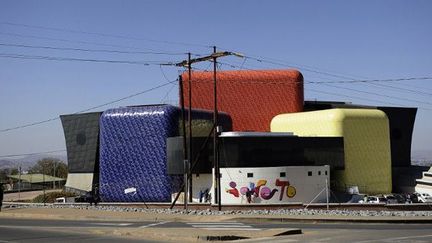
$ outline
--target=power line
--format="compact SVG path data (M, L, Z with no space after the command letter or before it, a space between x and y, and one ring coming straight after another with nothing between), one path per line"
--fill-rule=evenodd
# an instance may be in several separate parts
M383 87L390 88L395 90L399 90L399 92L403 91L404 92L408 92L420 95L428 96L432 96L432 93L425 92L416 90L414 90L406 88L397 87L383 84L371 83L366 84L368 85L372 85L376 87Z
M306 66L301 67L300 65L291 65L274 61L266 60L251 56L245 56L245 58L251 59L256 61L259 62L263 62L275 65L284 67L288 67L295 68L310 72L314 73L321 74L338 78L346 78L345 76L337 75L338 74L333 74L326 72L320 71L305 67Z
M418 103L426 104L428 105L432 105L432 103L421 101L417 100L391 96L380 93L371 92L367 91L360 90L344 87L342 87L325 83L319 83L319 85L323 85L335 88L341 89L362 93L379 96L381 97L385 97L393 99L402 100Z
M432 77L411 77L407 78L403 78L385 79L369 79L359 80L353 79L349 80L331 81L310 81L304 83L307 83L313 84L330 83L364 83L383 82L396 82L403 81L422 80L432 80ZM389 87L393 87L391 86L386 86ZM399 88L402 89L404 88Z
M432 103L422 101L403 98L369 92L350 88L336 86L328 83L360 83L379 82L402 81L411 80L432 79L432 77L412 77L410 78L386 79L376 79L360 80L338 81L330 81L328 82L324 81L320 82L312 81L306 81L303 83L312 84L320 84L330 86L335 88L344 89L356 92L369 94L387 97L389 98L401 100L405 100L413 102L425 104L432 105ZM383 103L391 104L392 105L405 106L405 105L379 100L363 98L353 96L343 95L335 93L328 92L315 90L311 89L307 89L314 92L318 92L328 94L346 97L359 99L376 102ZM239 66L227 63L219 62L220 64L229 66L233 68L237 68ZM432 110L432 109L423 107L418 107L425 110ZM271 84L279 84L274 82Z
M371 83L371 85L379 85L377 84L372 84L375 82L393 82L400 81L423 80L431 80L432 78L432 77L409 77L408 78L404 78L382 79L368 79L358 80L350 78L352 80L332 81L304 81L305 84L321 84L329 86L336 88L349 90L352 91L361 93L365 93L374 95L383 96L389 98L408 101L413 102L424 104L432 105L432 103L427 102L423 101L404 98L381 94L348 88L331 85L329 84L334 83L360 83L367 84ZM230 66L230 67L234 68L238 68L238 66L233 64L225 63L220 62L221 64ZM428 108L424 108L424 109L429 110Z
M63 47L42 46L32 45L14 44L4 43L0 43L0 46L18 47L23 48L41 49L58 50L71 51L92 52L116 53L121 54L144 54L165 55L185 55L185 53L164 52L144 51L126 51L116 50L94 49L75 48Z
M0 35L15 36L13 37L28 38L44 40L57 41L71 43L76 43L90 45L105 46L110 47L123 48L139 50L139 49L153 51L157 52L157 50L146 48L142 48L130 46L119 45L109 44L97 42L81 41L66 39L48 37L44 37L32 35L25 35L13 33L4 32L0 32Z
M347 78L346 76L342 76L346 74L341 74L334 71L320 71L319 68L313 66L302 64L297 63L290 61L282 60L274 58L258 56L248 55L243 56L247 59L251 59L261 63L267 63L279 66L295 68L300 69L311 72L320 74L324 74L328 76L338 77L343 78Z
M432 76L422 77L412 77L406 78L384 79L363 79L365 80L354 79L349 77L331 73L305 68L298 66L298 67L282 63L277 62L269 61L262 59L254 58L256 57L245 56L245 58L247 58L258 61L259 62L264 62L276 65L287 67L292 67L305 70L307 71L325 75L339 78L350 79L350 80L325 81L311 82L306 82L309 83L352 83L373 82L393 82L402 81L423 80L432 80Z
M27 156L36 155L45 154L49 154L61 152L65 152L66 150L62 149L64 150L56 150L50 151L38 152L22 154L17 154L5 155L1 155L0 158L9 158L14 157Z
M355 79L348 80L334 81L304 81L304 83L310 84L314 84L335 83L362 83L383 82L395 82L402 81L423 80L432 80L432 76L427 76L425 77L413 77L403 78L383 79L365 79L361 80ZM228 63L220 62L217 63L228 66L232 68L244 68L244 65L240 66ZM249 70L253 70L251 69L246 69ZM388 86L391 87L393 86Z
M166 44L173 45L192 46L208 48L213 47L209 45L205 45L194 43L189 43L173 41L159 40L139 37L119 35L102 33L85 31L81 31L77 30L61 28L48 27L35 25L22 24L9 22L0 22L0 24L4 25L17 26L36 29L40 29L59 32L63 32L83 34L114 38L123 39L136 40L149 42Z
M296 64L298 67L290 64L280 63L285 61L270 58L258 57L254 57L248 56L245 58L249 58L260 62L264 62L269 63L275 65L293 67L303 70L315 73L334 77L338 78L351 79L347 81L341 80L343 81L331 81L323 82L325 81L318 82L308 82L310 83L359 83L382 82L394 82L401 81L424 80L428 80L432 79L432 77L416 77L408 78L390 79L384 80L386 79L370 79L360 80L349 77L345 74L341 75L328 72L318 71L320 70L314 70L314 67L311 68L311 66ZM391 86L387 85L379 84L375 84L375 86L379 86L402 90L413 93L427 95L432 95L429 93L424 92L420 91L417 91L405 88ZM263 59L271 59L276 61L269 61Z
M162 50L158 50L149 48L145 48L132 46L119 45L109 44L97 42L81 41L66 39L48 37L44 37L32 35L26 35L18 34L14 33L0 32L0 35L15 36L13 37L28 38L46 40L53 41L57 41L69 43L91 45L102 46L120 48L125 48L135 50L145 50L157 53L159 52L164 53L172 53L174 54L178 52L170 52ZM194 56L202 56L199 54L191 54Z
M420 87L416 85L411 84L413 83L406 84L408 83L405 83L401 84L398 85L404 85L404 87L408 87L416 89L421 89L423 91L427 91L432 92L432 89L430 89L426 87Z
M98 59L73 58L67 57L44 56L33 55L29 55L10 53L0 53L0 57L7 58L21 59L38 60L62 61L68 61L89 62L104 63L121 64L125 64L142 65L146 66L153 65L161 65L172 66L171 62L155 61L136 61L120 60Z
M160 103L164 103L170 101L167 99L169 95L172 91L178 84L177 83L173 83L171 87L166 93L164 96L160 101Z
M361 97L354 96L341 94L340 93L336 93L324 91L308 88L308 90L313 92L326 94L331 95L333 95L343 97L353 98L362 100L375 102L384 103L392 105L403 106L403 105L391 102L382 101L378 100Z
M73 114L77 114L89 111L106 106L112 104L131 98L160 88L168 85L172 83L177 82L177 80L173 80L175 81L170 81L154 87L149 89L132 94L112 101L95 106L82 110L73 113ZM0 133L24 128L42 124L45 123L60 119L59 116L55 117L40 121L22 125L14 127L3 129L0 130Z

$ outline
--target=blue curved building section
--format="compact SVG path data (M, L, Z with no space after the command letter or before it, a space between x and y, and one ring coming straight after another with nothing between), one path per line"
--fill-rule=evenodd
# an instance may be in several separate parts
M179 130L181 111L178 107L167 105L150 105L148 106L126 107L107 110L102 115L100 119L100 195L103 201L118 202L165 202L170 201L172 192L177 191L182 181L182 176L171 176L167 174L166 138L179 135ZM208 111L192 111L192 118L211 121L212 113ZM225 116L221 121L225 123L229 122L229 129L231 124L230 117Z

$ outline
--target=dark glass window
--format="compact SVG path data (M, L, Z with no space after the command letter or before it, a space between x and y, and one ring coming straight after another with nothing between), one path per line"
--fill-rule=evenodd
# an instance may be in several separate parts
M308 176L312 176L312 171L308 171Z
M328 173L329 172L325 171L325 175L328 175Z
M250 178L254 177L253 176L253 173L247 173L247 177Z
M318 175L321 175L321 171L318 171Z
M280 177L286 177L286 173L284 172L280 172Z
M343 138L317 138L313 137L309 138L291 136L283 137L270 137L222 137L220 147L220 162L221 167L257 167L298 166L327 165L331 161L330 166L333 168L344 169L344 163Z

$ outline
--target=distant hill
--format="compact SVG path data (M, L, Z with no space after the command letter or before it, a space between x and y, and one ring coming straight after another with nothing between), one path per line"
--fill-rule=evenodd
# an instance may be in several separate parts
M38 160L45 158L55 158L60 160L67 164L67 156L64 154L55 155L51 154L40 154L38 155L32 155L17 159L1 159L0 162L0 169L11 168L18 168L20 165L24 171L28 169L36 164Z
M0 169L11 168L12 168L16 167L14 162L9 160L1 159L0 162Z
M432 150L413 150L411 156L412 163L413 165L432 166Z

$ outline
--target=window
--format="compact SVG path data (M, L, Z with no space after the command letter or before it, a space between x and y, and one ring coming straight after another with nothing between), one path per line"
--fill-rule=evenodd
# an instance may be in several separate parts
M328 173L329 172L325 171L325 175L328 175Z
M321 175L321 171L318 171L318 175Z
M308 171L308 176L312 176L312 171Z
M286 173L284 172L280 172L280 177L286 177Z
M250 178L254 177L253 176L253 173L247 173L247 177Z

